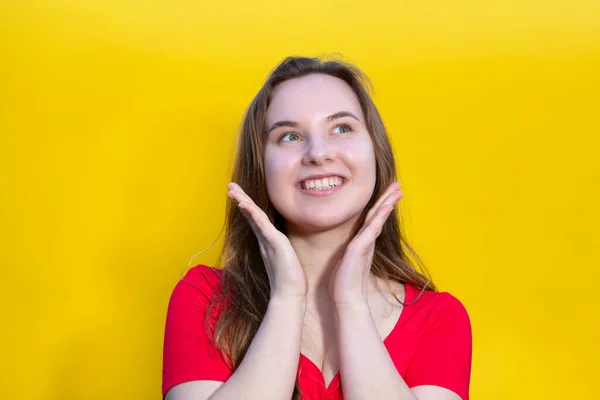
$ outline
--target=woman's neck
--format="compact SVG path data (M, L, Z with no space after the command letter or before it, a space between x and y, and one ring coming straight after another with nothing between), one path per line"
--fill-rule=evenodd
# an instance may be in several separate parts
M288 230L288 237L297 255L299 260L305 271L307 280L309 297L314 298L328 296L329 280L332 273L337 263L343 256L348 244L352 239L356 231L356 226L357 220L355 219L330 230L322 231L313 231L309 233L296 231L292 228Z

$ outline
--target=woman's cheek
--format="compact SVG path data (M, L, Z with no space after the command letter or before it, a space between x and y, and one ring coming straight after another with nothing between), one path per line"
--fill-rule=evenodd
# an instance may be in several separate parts
M293 173L295 161L297 157L296 152L290 151L278 151L274 150L266 153L265 158L265 173L276 176L287 175Z
M375 168L375 157L371 139L367 139L355 140L344 143L341 153L345 155L345 157L351 168L358 169L364 171L365 167Z
M275 197L280 197L285 193L287 189L294 187L297 182L298 177L296 172L297 168L295 165L299 163L294 159L298 157L292 152L272 151L265 154L265 174L268 191L271 198L276 202Z

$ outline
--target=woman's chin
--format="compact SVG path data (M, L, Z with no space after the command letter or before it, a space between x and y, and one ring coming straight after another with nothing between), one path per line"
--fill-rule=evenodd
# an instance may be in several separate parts
M346 225L350 226L351 223L354 218L350 218L341 216L336 217L334 216L330 216L318 218L312 218L304 216L300 218L290 221L295 231L307 233L314 233L337 229Z

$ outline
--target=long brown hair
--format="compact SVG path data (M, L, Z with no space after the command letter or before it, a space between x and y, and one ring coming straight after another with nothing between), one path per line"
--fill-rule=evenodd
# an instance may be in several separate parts
M373 144L376 161L376 183L373 194L362 215L362 221L374 202L397 177L394 158L386 129L378 111L369 94L371 87L370 81L358 68L343 60L301 57L287 57L271 72L263 86L249 105L242 122L232 179L263 209L277 228L285 233L283 217L275 209L268 196L264 168L264 150L266 139L266 115L274 89L283 81L316 73L325 74L342 79L352 88L360 103ZM221 311L214 328L213 339L234 370L239 366L265 315L270 297L270 285L256 237L233 201L229 201L227 206L224 245L217 264L223 269L221 293L213 299L211 309L218 304ZM396 216L387 219L376 242L371 271L386 282L408 283L420 290L436 290L422 261L403 237L400 218ZM292 399L301 399L297 380ZM208 310L207 318L213 313ZM423 273L417 270L417 265Z

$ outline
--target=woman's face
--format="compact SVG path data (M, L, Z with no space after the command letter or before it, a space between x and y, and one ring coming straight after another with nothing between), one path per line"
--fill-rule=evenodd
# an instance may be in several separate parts
M267 143L265 149L265 170L268 193L271 201L279 213L286 219L288 229L313 230L326 230L357 219L372 196L376 181L376 162L372 143L358 99L349 85L342 80L325 74L312 74L304 77L287 80L276 87L267 114Z

